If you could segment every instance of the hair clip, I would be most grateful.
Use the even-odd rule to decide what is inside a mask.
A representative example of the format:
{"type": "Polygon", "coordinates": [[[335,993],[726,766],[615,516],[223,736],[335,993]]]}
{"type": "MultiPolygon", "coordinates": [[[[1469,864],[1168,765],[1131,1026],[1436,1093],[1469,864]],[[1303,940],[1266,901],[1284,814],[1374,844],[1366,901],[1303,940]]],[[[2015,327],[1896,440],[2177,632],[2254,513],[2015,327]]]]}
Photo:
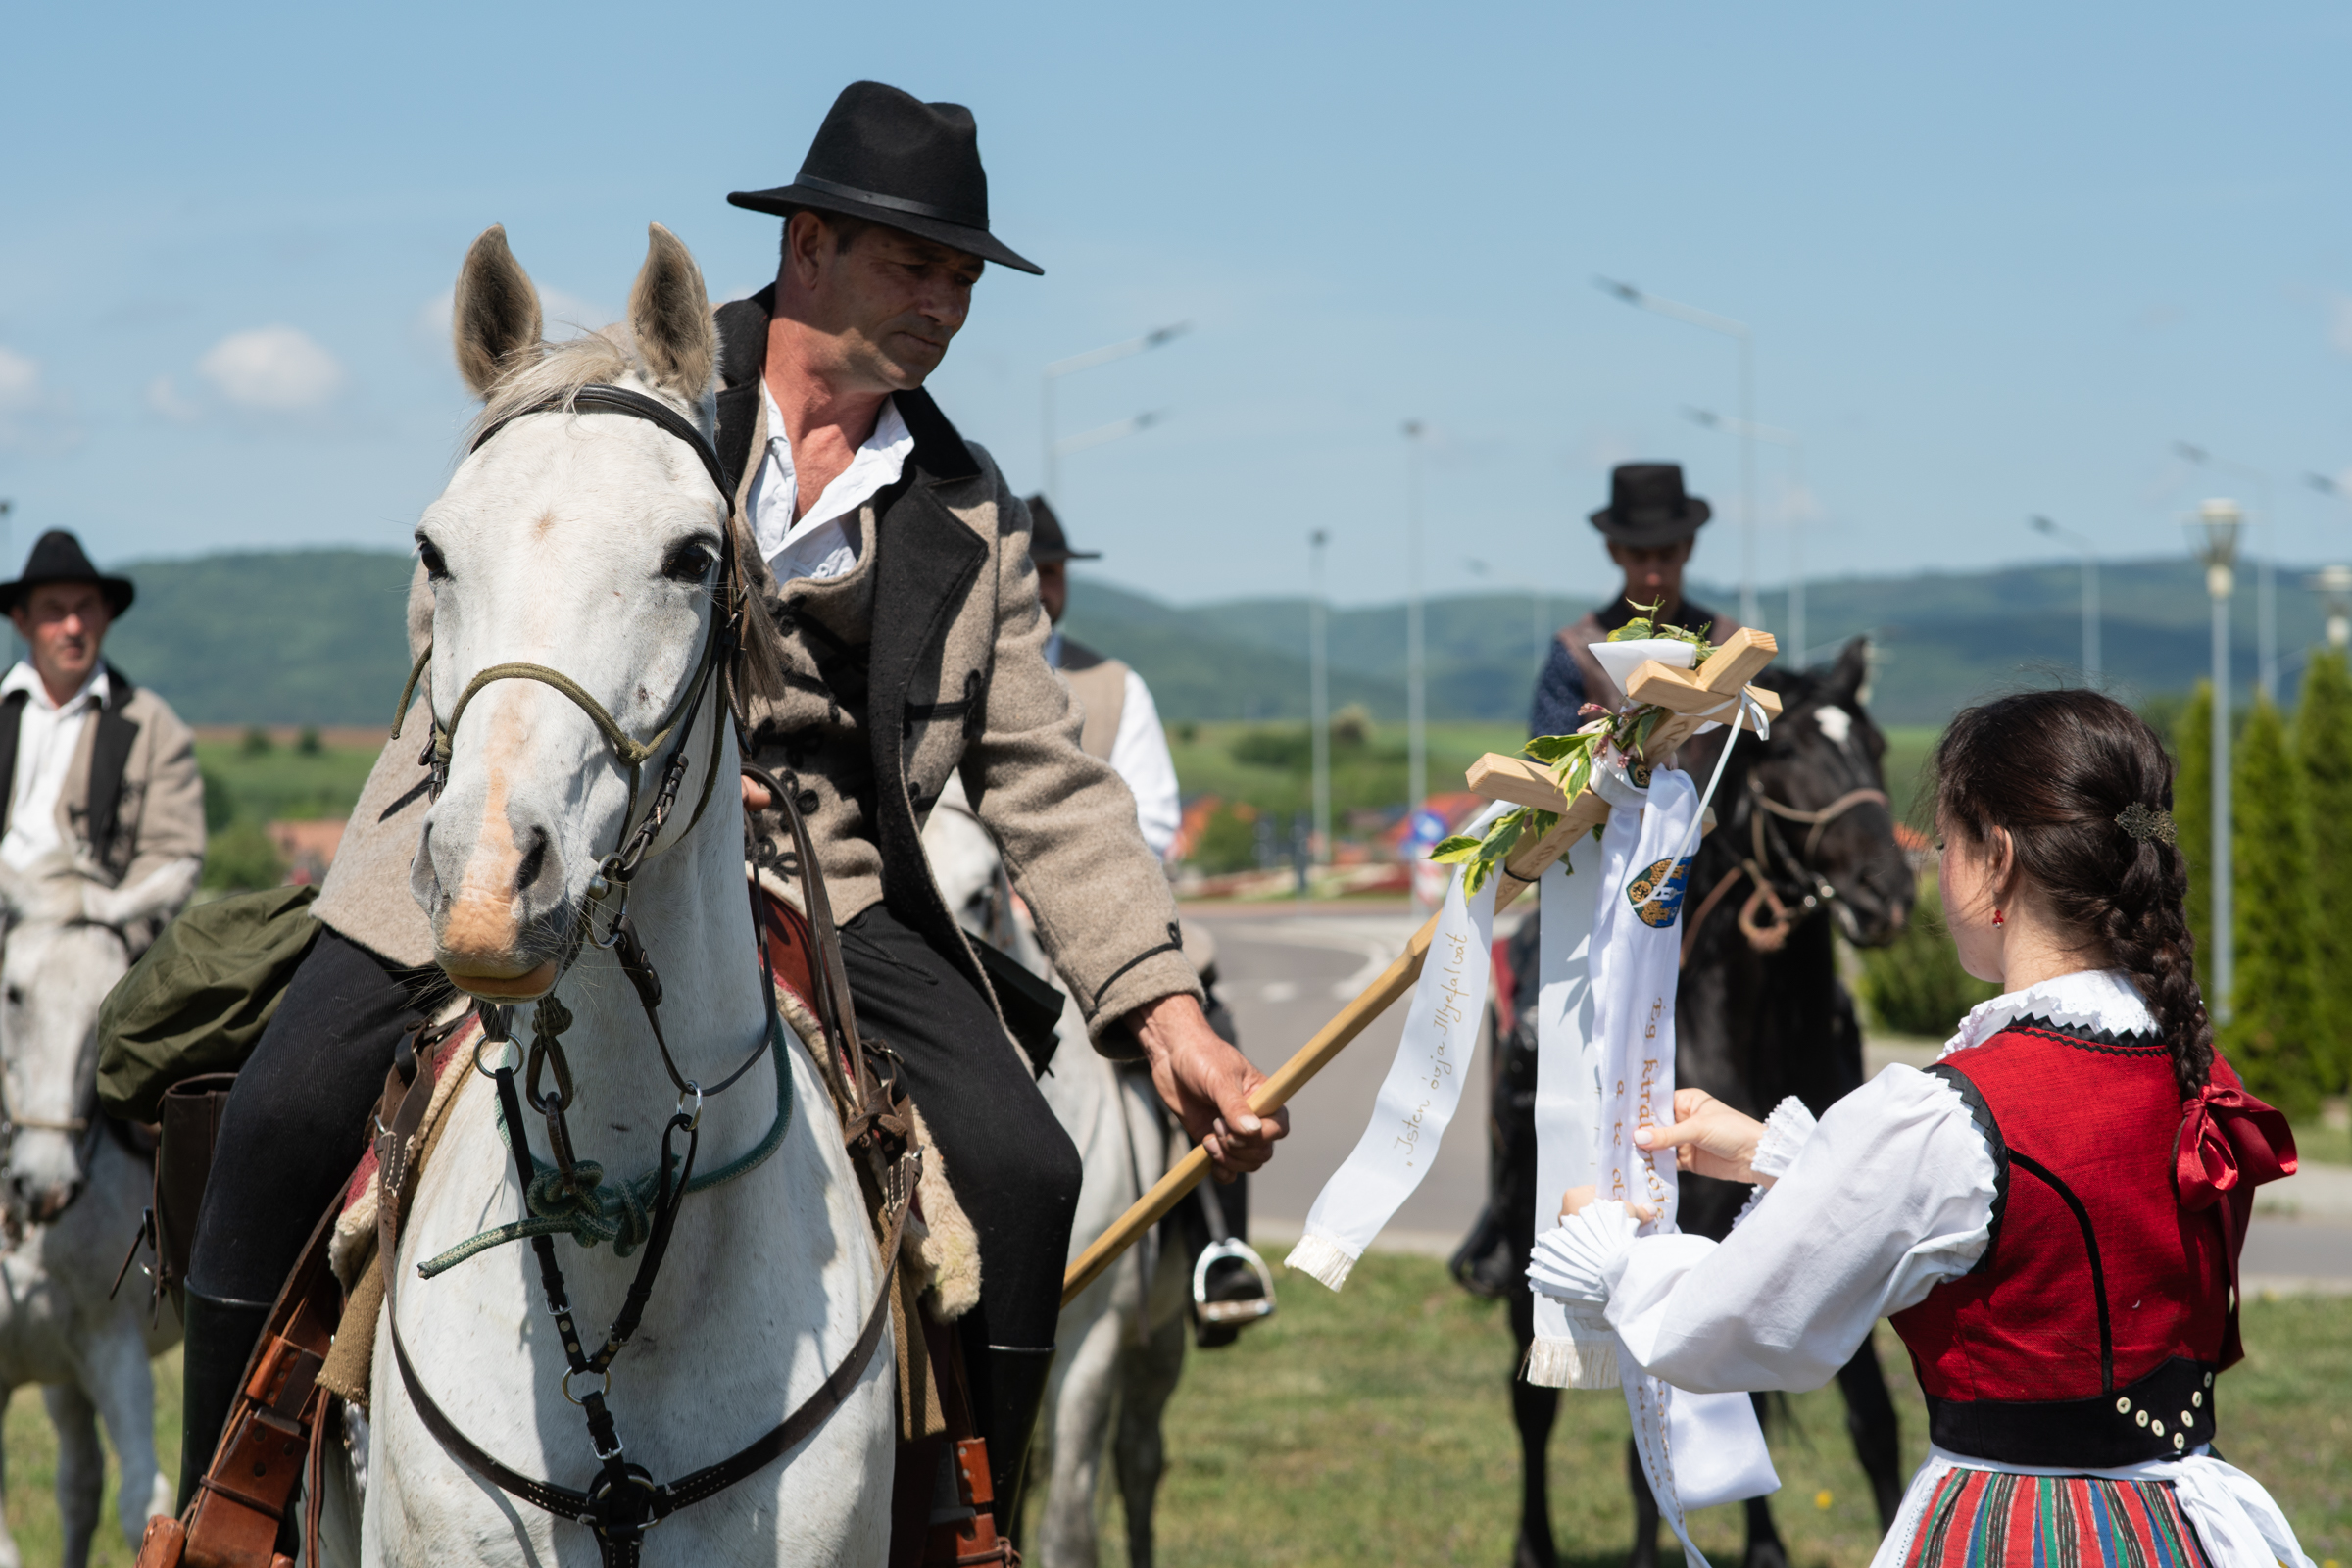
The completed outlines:
{"type": "Polygon", "coordinates": [[[2170,812],[2154,809],[2139,802],[2133,802],[2114,820],[2130,836],[2139,842],[2160,841],[2168,846],[2176,845],[2178,829],[2170,812]]]}

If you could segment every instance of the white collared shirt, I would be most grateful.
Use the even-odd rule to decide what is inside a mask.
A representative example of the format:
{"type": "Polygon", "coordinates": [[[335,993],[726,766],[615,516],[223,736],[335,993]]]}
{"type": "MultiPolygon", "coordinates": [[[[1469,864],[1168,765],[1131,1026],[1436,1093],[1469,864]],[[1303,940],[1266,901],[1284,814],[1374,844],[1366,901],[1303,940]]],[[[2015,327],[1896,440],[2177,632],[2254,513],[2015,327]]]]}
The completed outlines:
{"type": "Polygon", "coordinates": [[[24,871],[64,845],[56,814],[60,793],[89,713],[107,701],[112,692],[103,662],[63,706],[53,703],[32,664],[20,660],[0,682],[0,700],[20,691],[27,694],[20,722],[5,837],[0,837],[0,862],[24,871]]]}
{"type": "Polygon", "coordinates": [[[873,432],[854,455],[851,464],[797,521],[798,482],[790,443],[780,411],[762,376],[760,389],[770,435],[749,498],[755,543],[779,584],[797,578],[824,580],[844,575],[858,564],[859,543],[853,523],[856,512],[876,494],[899,479],[915,441],[891,398],[883,400],[873,432]]]}

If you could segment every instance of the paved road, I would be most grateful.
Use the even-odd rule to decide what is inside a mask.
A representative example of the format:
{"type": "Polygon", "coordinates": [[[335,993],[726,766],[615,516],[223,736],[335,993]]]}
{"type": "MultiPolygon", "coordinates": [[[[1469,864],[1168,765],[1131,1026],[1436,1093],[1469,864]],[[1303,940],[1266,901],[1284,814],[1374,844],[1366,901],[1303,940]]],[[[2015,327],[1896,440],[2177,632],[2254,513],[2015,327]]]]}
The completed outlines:
{"type": "MultiPolygon", "coordinates": [[[[1217,936],[1223,990],[1251,1059],[1270,1071],[1299,1047],[1399,952],[1416,924],[1402,908],[1200,905],[1186,908],[1186,919],[1205,923],[1217,936]]],[[[1401,1004],[1377,1021],[1292,1102],[1293,1131],[1267,1171],[1252,1184],[1252,1228],[1262,1242],[1285,1244],[1298,1234],[1314,1198],[1360,1137],[1402,1028],[1401,1004]]],[[[2352,1291],[2352,1172],[2325,1168],[2265,1190],[2265,1204],[2248,1237],[2243,1262],[2246,1289],[2352,1291]]],[[[1467,1232],[1485,1199],[1487,1076],[1484,1059],[1468,1076],[1462,1104],[1426,1180],[1394,1219],[1382,1247],[1444,1256],[1467,1232]]],[[[1899,1048],[1883,1054],[1907,1060],[1899,1048]]]]}

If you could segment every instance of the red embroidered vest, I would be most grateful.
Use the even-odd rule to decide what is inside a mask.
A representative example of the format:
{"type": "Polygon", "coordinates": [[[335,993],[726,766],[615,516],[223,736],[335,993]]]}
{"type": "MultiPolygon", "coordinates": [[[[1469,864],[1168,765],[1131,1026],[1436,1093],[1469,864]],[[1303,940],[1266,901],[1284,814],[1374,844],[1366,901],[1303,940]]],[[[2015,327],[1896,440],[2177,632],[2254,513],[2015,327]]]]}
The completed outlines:
{"type": "MultiPolygon", "coordinates": [[[[2232,1284],[2254,1181],[2247,1181],[2197,1210],[2183,1207],[2176,1185],[2184,1108],[2166,1048],[2145,1036],[2108,1037],[2025,1020],[1938,1063],[1985,1133],[1998,1170],[1990,1243],[1977,1266],[1893,1317],[1927,1396],[1933,1441],[1953,1453],[2033,1466],[2103,1468],[2176,1456],[2214,1438],[2216,1372],[2237,1359],[2232,1284]]],[[[2216,1057],[2214,1091],[2239,1089],[2235,1073],[2216,1057]]]]}

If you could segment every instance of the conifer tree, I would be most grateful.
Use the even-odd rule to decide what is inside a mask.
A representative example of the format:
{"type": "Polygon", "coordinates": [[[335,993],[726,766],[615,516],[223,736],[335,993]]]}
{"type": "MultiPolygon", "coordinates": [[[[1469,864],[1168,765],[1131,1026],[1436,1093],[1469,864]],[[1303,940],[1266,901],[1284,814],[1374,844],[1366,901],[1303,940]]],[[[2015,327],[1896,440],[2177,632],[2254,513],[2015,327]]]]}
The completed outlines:
{"type": "Polygon", "coordinates": [[[2352,671],[2340,650],[2327,649],[2314,653],[2306,669],[2297,725],[2297,754],[2303,777],[2311,849],[2316,1016],[2315,1049],[2320,1053],[2323,1090],[2341,1094],[2352,1080],[2352,671]]]}
{"type": "Polygon", "coordinates": [[[2211,885],[2211,757],[2212,690],[2210,682],[2199,682],[2184,710],[2180,714],[2170,742],[2177,761],[2173,813],[2177,824],[2178,844],[2187,869],[2186,914],[2195,945],[2197,976],[2211,1003],[2213,942],[2211,885]]]}
{"type": "Polygon", "coordinates": [[[2316,1112],[2322,1085],[2314,1049],[2315,996],[2311,932],[2311,858],[2300,784],[2280,713],[2267,699],[2258,698],[2232,756],[2232,830],[2235,950],[2232,1020],[2222,1033],[2225,1051],[2253,1093],[2293,1116],[2316,1112]]]}

